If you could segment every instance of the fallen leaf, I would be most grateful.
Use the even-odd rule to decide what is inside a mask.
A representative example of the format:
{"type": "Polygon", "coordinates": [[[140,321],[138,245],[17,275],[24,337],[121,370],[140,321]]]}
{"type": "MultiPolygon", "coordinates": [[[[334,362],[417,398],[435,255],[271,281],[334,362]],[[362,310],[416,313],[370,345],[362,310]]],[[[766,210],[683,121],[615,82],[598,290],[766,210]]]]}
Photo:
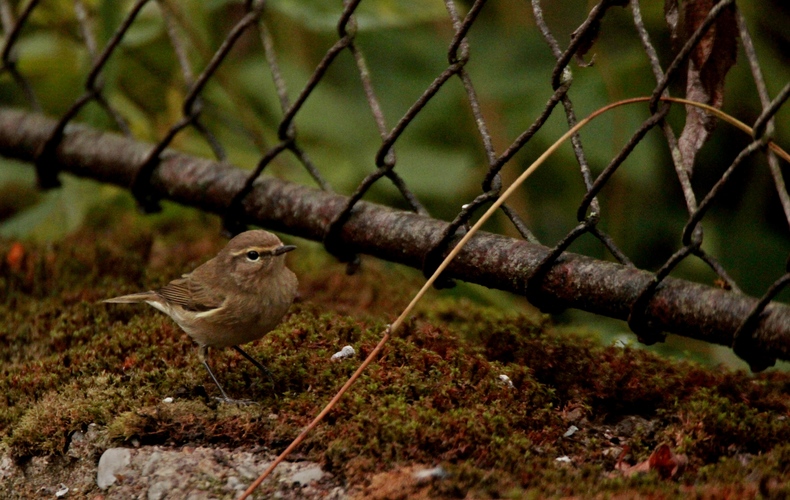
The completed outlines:
{"type": "Polygon", "coordinates": [[[654,451],[647,460],[632,466],[625,464],[622,460],[628,450],[627,446],[622,452],[614,469],[621,472],[624,476],[629,477],[634,475],[648,472],[654,470],[664,479],[673,478],[684,468],[688,461],[686,455],[673,453],[667,444],[660,444],[654,451]]]}
{"type": "Polygon", "coordinates": [[[13,271],[18,272],[21,270],[23,261],[24,260],[25,252],[23,245],[18,242],[12,244],[11,248],[7,254],[6,261],[9,267],[13,271]]]}
{"type": "MultiPolygon", "coordinates": [[[[725,76],[736,61],[738,38],[738,31],[734,8],[727,8],[719,14],[718,18],[699,41],[689,56],[686,78],[686,99],[721,108],[723,103],[725,76]]],[[[686,124],[677,142],[686,170],[691,177],[696,156],[715,128],[718,119],[698,107],[686,106],[686,124]]],[[[711,10],[720,0],[688,0],[683,3],[683,20],[684,44],[700,26],[711,10]]],[[[666,18],[671,23],[671,15],[666,18]]]]}
{"type": "Polygon", "coordinates": [[[650,470],[656,470],[661,477],[665,479],[675,477],[680,470],[687,464],[687,457],[684,455],[675,455],[667,444],[662,444],[652,453],[648,460],[650,470]]]}

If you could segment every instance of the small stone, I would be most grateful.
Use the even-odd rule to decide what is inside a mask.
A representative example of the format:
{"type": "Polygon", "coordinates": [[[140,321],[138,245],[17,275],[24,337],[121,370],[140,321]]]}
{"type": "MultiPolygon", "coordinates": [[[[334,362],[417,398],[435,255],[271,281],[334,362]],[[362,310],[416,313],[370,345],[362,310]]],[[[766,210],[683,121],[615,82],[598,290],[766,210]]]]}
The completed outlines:
{"type": "Polygon", "coordinates": [[[228,476],[225,487],[227,489],[237,491],[241,491],[246,489],[245,485],[235,476],[228,476]]]}
{"type": "Polygon", "coordinates": [[[243,477],[249,480],[255,480],[258,476],[258,471],[246,465],[241,464],[235,467],[236,471],[243,477]]]}
{"type": "Polygon", "coordinates": [[[314,481],[318,481],[323,477],[324,473],[319,465],[312,465],[298,471],[290,477],[290,481],[305,486],[314,481]]]}
{"type": "Polygon", "coordinates": [[[148,488],[147,495],[147,500],[160,500],[167,497],[169,492],[173,489],[173,485],[171,481],[167,480],[162,480],[154,483],[148,488]]]}
{"type": "Polygon", "coordinates": [[[167,404],[172,403],[174,400],[175,399],[171,397],[167,397],[162,400],[162,402],[167,404]]]}
{"type": "Polygon", "coordinates": [[[338,486],[331,489],[325,497],[326,500],[338,500],[346,498],[345,491],[342,487],[338,486]]]}
{"type": "Polygon", "coordinates": [[[0,483],[3,483],[5,479],[10,478],[17,473],[16,467],[13,462],[10,458],[6,456],[2,456],[0,459],[0,483]]]}
{"type": "Polygon", "coordinates": [[[568,412],[565,416],[565,420],[569,422],[574,422],[578,421],[583,417],[583,413],[581,408],[576,408],[568,412]]]}
{"type": "Polygon", "coordinates": [[[79,450],[86,439],[84,434],[80,431],[76,431],[71,434],[68,447],[66,454],[73,458],[79,458],[80,455],[79,450]]]}
{"type": "Polygon", "coordinates": [[[131,454],[129,450],[125,448],[110,448],[103,453],[99,461],[97,473],[97,485],[100,489],[104,490],[108,488],[116,482],[116,473],[120,470],[129,465],[131,460],[131,454]]]}
{"type": "Polygon", "coordinates": [[[64,497],[69,491],[69,487],[62,483],[59,485],[59,489],[55,492],[55,497],[58,498],[64,497]]]}
{"type": "Polygon", "coordinates": [[[500,382],[504,384],[507,388],[514,389],[514,385],[511,380],[507,375],[503,374],[500,374],[498,378],[500,382]]]}
{"type": "Polygon", "coordinates": [[[433,480],[439,479],[443,479],[449,476],[448,472],[440,466],[438,466],[433,468],[420,470],[413,473],[414,478],[418,484],[423,484],[433,480]]]}
{"type": "Polygon", "coordinates": [[[162,456],[161,452],[155,450],[150,456],[144,465],[142,469],[142,476],[150,476],[154,472],[156,467],[162,456]]]}
{"type": "Polygon", "coordinates": [[[562,456],[557,458],[556,457],[555,461],[561,463],[565,463],[569,464],[572,462],[569,456],[562,456]]]}
{"type": "Polygon", "coordinates": [[[353,357],[356,353],[353,347],[348,345],[340,349],[342,350],[332,355],[331,360],[333,361],[337,361],[353,357]]]}
{"type": "Polygon", "coordinates": [[[653,425],[650,421],[638,416],[625,416],[617,423],[614,430],[617,436],[629,438],[638,432],[649,433],[652,429],[653,425]]]}
{"type": "Polygon", "coordinates": [[[86,438],[84,433],[81,431],[77,430],[71,434],[70,439],[72,444],[75,443],[79,443],[83,442],[86,438]]]}

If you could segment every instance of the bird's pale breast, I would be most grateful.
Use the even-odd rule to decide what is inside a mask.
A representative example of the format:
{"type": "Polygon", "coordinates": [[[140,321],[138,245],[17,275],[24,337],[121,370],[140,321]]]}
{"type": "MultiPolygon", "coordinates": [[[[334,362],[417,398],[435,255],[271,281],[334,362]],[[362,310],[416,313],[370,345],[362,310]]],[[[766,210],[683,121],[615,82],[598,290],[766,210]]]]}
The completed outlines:
{"type": "Polygon", "coordinates": [[[287,269],[279,283],[268,283],[280,293],[253,294],[249,293],[235,294],[231,300],[226,299],[221,307],[207,311],[185,315],[171,314],[181,328],[200,344],[212,347],[227,347],[249,343],[262,337],[277,325],[285,314],[293,301],[296,291],[296,277],[287,269]]]}

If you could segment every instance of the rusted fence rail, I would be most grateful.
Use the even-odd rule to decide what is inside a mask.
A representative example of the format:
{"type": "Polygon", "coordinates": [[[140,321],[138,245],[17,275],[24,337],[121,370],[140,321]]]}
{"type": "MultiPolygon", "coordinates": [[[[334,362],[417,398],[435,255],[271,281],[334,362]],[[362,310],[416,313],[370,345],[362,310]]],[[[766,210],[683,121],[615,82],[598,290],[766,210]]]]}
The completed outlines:
{"type": "MultiPolygon", "coordinates": [[[[3,41],[0,89],[16,88],[15,104],[28,103],[25,112],[0,103],[0,154],[34,164],[41,189],[57,188],[61,171],[129,188],[143,208],[152,212],[164,198],[220,214],[230,233],[252,223],[325,243],[327,250],[352,266],[361,252],[432,272],[477,212],[497,198],[503,189],[502,171],[557,111],[571,127],[578,122],[570,91],[573,85],[572,61],[584,66],[610,12],[627,9],[633,21],[633,43],[640,46],[650,66],[644,78],[654,81],[648,116],[598,175],[593,174],[581,136],[572,136],[573,152],[585,194],[576,210],[578,225],[553,246],[543,246],[514,206],[502,205],[502,212],[523,239],[486,234],[477,235],[451,266],[440,285],[449,286],[453,277],[521,294],[545,310],[571,307],[626,320],[643,343],[661,342],[665,331],[731,347],[757,371],[773,364],[776,359],[790,359],[790,308],[771,301],[790,283],[790,272],[776,278],[759,299],[746,296],[716,257],[703,247],[702,221],[748,162],[764,155],[780,207],[790,227],[790,201],[778,156],[766,147],[774,132],[774,117],[790,96],[790,83],[770,97],[747,23],[735,0],[665,1],[666,37],[675,40],[676,48],[657,50],[646,27],[638,0],[600,0],[563,46],[553,32],[539,0],[530,1],[531,18],[522,29],[537,29],[556,63],[541,91],[546,103],[532,123],[499,151],[479,95],[468,66],[474,52],[468,36],[494,2],[476,0],[464,11],[452,0],[444,0],[449,36],[446,65],[393,126],[388,126],[372,74],[358,36],[357,18],[366,4],[360,0],[345,0],[337,13],[336,38],[299,91],[291,93],[281,70],[269,3],[251,0],[222,4],[225,32],[215,49],[206,49],[187,21],[188,13],[180,2],[139,0],[117,3],[126,9],[114,26],[103,25],[107,41],[103,47],[97,42],[96,7],[77,0],[58,2],[57,7],[73,6],[71,14],[38,0],[16,4],[0,0],[3,41]],[[434,219],[400,175],[396,150],[404,133],[452,80],[460,84],[486,164],[479,193],[449,222],[434,219]],[[643,138],[654,128],[663,136],[687,217],[678,248],[655,273],[639,270],[599,223],[606,215],[598,197],[643,138]],[[342,53],[349,53],[381,144],[369,163],[376,166],[348,196],[336,194],[318,167],[297,132],[296,120],[342,53]],[[162,36],[184,83],[179,116],[171,117],[155,145],[137,141],[113,94],[105,86],[109,66],[135,50],[123,46],[133,26],[155,18],[163,23],[162,36]],[[729,159],[711,188],[702,191],[692,183],[699,151],[713,132],[715,119],[689,106],[683,131],[677,136],[667,118],[671,106],[659,100],[682,82],[685,97],[720,108],[724,98],[724,80],[742,51],[762,107],[750,142],[729,159]],[[227,92],[261,158],[252,173],[229,166],[224,145],[205,118],[211,82],[229,85],[220,70],[240,44],[270,74],[281,114],[268,135],[261,132],[254,112],[247,108],[240,93],[227,92]],[[46,117],[34,78],[25,73],[26,38],[47,29],[69,32],[65,39],[80,46],[89,61],[82,90],[56,120],[46,117]],[[283,155],[291,155],[319,187],[311,188],[260,175],[283,155]],[[679,264],[690,258],[700,261],[717,276],[720,289],[669,277],[679,264]],[[187,128],[203,138],[216,162],[171,151],[175,138],[187,128]],[[409,210],[400,211],[361,200],[378,181],[391,182],[409,210]],[[583,235],[596,239],[618,263],[608,262],[566,252],[583,235]],[[88,105],[100,110],[121,136],[75,124],[88,105]],[[194,67],[196,59],[206,62],[199,72],[194,67]]],[[[113,17],[105,9],[103,23],[113,17]]]]}
{"type": "MultiPolygon", "coordinates": [[[[629,319],[631,308],[643,289],[657,278],[654,274],[631,267],[565,252],[530,293],[541,297],[541,302],[559,307],[572,307],[615,318],[629,319]]],[[[652,328],[727,346],[732,345],[735,333],[757,305],[757,299],[721,289],[667,277],[657,289],[643,313],[652,328]]],[[[449,224],[426,216],[360,201],[343,227],[337,243],[348,253],[364,253],[421,269],[425,255],[441,237],[449,224]]],[[[243,204],[243,222],[260,225],[312,240],[322,241],[333,221],[348,203],[348,197],[266,176],[257,180],[243,204]]],[[[527,294],[530,280],[552,250],[541,245],[489,233],[479,233],[465,248],[448,268],[451,277],[519,294],[527,294]]],[[[246,182],[248,172],[228,165],[167,150],[152,177],[151,188],[156,196],[224,216],[232,198],[246,182]]],[[[52,160],[57,168],[75,175],[125,187],[133,183],[140,161],[154,147],[117,135],[74,125],[65,135],[52,160]]],[[[14,110],[0,110],[0,155],[32,162],[56,126],[56,121],[38,115],[14,110]]],[[[786,360],[790,359],[790,307],[772,302],[765,310],[751,335],[750,348],[786,360]]]]}

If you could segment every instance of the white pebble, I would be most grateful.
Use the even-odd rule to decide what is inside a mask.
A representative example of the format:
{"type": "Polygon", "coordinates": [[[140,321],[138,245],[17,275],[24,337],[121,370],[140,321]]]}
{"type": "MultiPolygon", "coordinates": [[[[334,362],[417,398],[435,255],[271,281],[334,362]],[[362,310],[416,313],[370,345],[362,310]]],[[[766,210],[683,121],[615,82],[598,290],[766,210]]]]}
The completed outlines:
{"type": "Polygon", "coordinates": [[[418,484],[423,484],[426,482],[436,479],[444,479],[449,477],[449,473],[444,469],[440,466],[432,468],[419,470],[413,473],[413,477],[416,479],[418,484]]]}
{"type": "Polygon", "coordinates": [[[511,380],[507,375],[503,374],[500,374],[498,378],[503,384],[509,388],[514,389],[515,387],[511,380]]]}
{"type": "Polygon", "coordinates": [[[355,350],[350,346],[344,346],[342,350],[332,355],[331,360],[336,361],[346,359],[355,356],[355,350]]]}

